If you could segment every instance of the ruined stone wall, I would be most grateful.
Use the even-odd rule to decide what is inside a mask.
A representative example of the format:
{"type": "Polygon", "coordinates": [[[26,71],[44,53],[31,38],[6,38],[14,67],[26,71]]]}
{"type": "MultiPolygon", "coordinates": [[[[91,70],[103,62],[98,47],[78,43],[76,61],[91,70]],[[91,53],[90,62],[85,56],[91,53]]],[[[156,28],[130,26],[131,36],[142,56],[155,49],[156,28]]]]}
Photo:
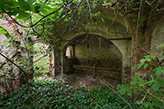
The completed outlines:
{"type": "Polygon", "coordinates": [[[100,59],[100,64],[99,65],[103,67],[112,68],[114,67],[114,62],[118,59],[119,61],[120,59],[122,64],[118,67],[122,67],[121,73],[122,71],[121,77],[122,83],[127,83],[130,81],[131,75],[131,66],[132,56],[131,58],[132,50],[132,46],[131,31],[128,23],[118,12],[117,14],[117,18],[115,19],[116,12],[115,12],[111,9],[103,8],[101,7],[94,10],[95,12],[100,11],[100,15],[96,17],[93,17],[94,21],[97,22],[97,26],[94,22],[88,23],[87,24],[86,18],[88,18],[87,16],[83,16],[85,17],[80,19],[80,20],[84,25],[85,26],[79,24],[79,27],[75,30],[69,32],[62,37],[63,40],[67,40],[67,42],[65,41],[61,42],[61,63],[63,71],[64,74],[65,72],[65,64],[66,62],[65,53],[67,46],[68,46],[75,43],[79,41],[78,36],[83,36],[83,37],[80,41],[81,41],[85,40],[87,34],[98,36],[102,37],[101,42],[102,46],[101,44],[100,55],[98,51],[100,43],[99,38],[92,38],[91,41],[92,44],[89,46],[90,48],[88,49],[88,44],[89,40],[86,39],[86,41],[87,42],[75,44],[75,57],[79,58],[80,63],[87,62],[87,60],[91,59],[95,64],[94,59],[96,58],[100,59]],[[101,19],[102,17],[104,20],[103,22],[101,19]],[[103,40],[104,37],[107,40],[103,40]],[[116,52],[114,52],[116,48],[117,48],[116,52]],[[111,47],[113,49],[108,49],[111,47]]]}
{"type": "MultiPolygon", "coordinates": [[[[19,89],[19,83],[20,85],[19,76],[19,72],[17,68],[18,67],[13,66],[10,62],[6,62],[6,59],[2,56],[0,55],[0,73],[1,79],[0,77],[0,82],[5,83],[3,84],[4,85],[0,84],[0,94],[2,94],[7,91],[8,92],[13,92],[11,91],[15,90],[19,89]],[[4,78],[1,77],[5,74],[6,77],[4,78]]],[[[18,54],[16,50],[14,49],[13,45],[7,42],[7,41],[9,37],[7,37],[7,35],[0,33],[0,51],[2,54],[10,59],[11,58],[15,60],[15,62],[18,58],[18,54]]],[[[12,34],[13,32],[13,30],[12,25],[9,24],[7,20],[3,19],[0,19],[0,26],[4,28],[8,33],[12,34]]]]}

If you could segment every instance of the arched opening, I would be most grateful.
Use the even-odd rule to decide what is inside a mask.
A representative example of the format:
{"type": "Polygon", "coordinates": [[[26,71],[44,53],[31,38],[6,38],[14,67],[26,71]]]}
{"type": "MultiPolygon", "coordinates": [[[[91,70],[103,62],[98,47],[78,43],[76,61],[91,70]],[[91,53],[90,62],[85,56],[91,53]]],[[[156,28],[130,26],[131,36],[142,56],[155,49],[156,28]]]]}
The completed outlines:
{"type": "Polygon", "coordinates": [[[94,77],[101,77],[106,78],[106,80],[112,79],[117,81],[117,83],[121,83],[122,77],[122,54],[115,44],[114,44],[109,40],[103,37],[96,35],[92,34],[88,35],[84,34],[76,37],[69,42],[70,43],[65,46],[64,54],[66,54],[66,52],[69,46],[72,45],[72,51],[70,50],[73,54],[74,55],[70,58],[69,59],[66,55],[64,58],[64,69],[65,69],[64,73],[68,74],[85,75],[90,75],[94,77]]]}
{"type": "Polygon", "coordinates": [[[73,57],[73,47],[72,46],[68,46],[66,50],[66,57],[69,58],[73,57]]]}
{"type": "Polygon", "coordinates": [[[51,55],[49,54],[47,54],[47,50],[49,47],[49,45],[42,43],[36,43],[34,44],[33,53],[33,57],[34,69],[34,73],[35,77],[45,78],[50,76],[50,71],[51,61],[53,61],[49,59],[51,59],[51,55]]]}

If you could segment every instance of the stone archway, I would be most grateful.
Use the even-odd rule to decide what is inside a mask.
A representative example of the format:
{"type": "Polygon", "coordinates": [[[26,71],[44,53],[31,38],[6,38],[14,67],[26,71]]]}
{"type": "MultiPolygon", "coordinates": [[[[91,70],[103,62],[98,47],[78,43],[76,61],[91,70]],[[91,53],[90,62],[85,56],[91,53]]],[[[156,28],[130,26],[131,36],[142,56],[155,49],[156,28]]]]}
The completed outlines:
{"type": "Polygon", "coordinates": [[[52,74],[53,68],[52,68],[53,66],[52,61],[51,57],[52,57],[51,53],[47,54],[47,50],[49,47],[49,45],[42,42],[37,42],[39,43],[34,43],[33,54],[33,61],[34,75],[37,76],[51,76],[49,75],[53,76],[53,72],[52,74]]]}
{"type": "MultiPolygon", "coordinates": [[[[127,83],[130,81],[131,75],[131,65],[132,55],[131,57],[132,51],[132,29],[131,29],[128,21],[119,13],[117,13],[117,19],[114,18],[116,17],[115,14],[116,14],[114,10],[101,7],[102,8],[97,8],[92,11],[96,11],[94,12],[100,11],[100,16],[94,17],[94,21],[89,23],[86,20],[86,16],[84,16],[80,19],[81,23],[79,23],[76,29],[66,32],[64,35],[62,34],[61,40],[58,44],[54,44],[56,45],[56,50],[54,54],[55,60],[54,64],[55,63],[59,63],[55,66],[55,71],[58,75],[61,71],[62,75],[65,71],[65,56],[66,47],[70,45],[73,46],[73,43],[71,43],[72,40],[77,37],[86,34],[92,34],[100,36],[105,38],[109,40],[118,48],[122,55],[122,83],[127,83]],[[103,18],[104,20],[104,22],[100,19],[103,18]],[[59,50],[58,48],[60,47],[61,49],[59,50]],[[94,22],[97,22],[96,25],[94,22]]],[[[62,31],[59,31],[60,34],[60,32],[62,33],[62,31]]],[[[53,34],[56,35],[56,33],[53,34]]]]}
{"type": "Polygon", "coordinates": [[[72,69],[79,69],[74,67],[81,67],[78,65],[87,65],[91,66],[92,71],[92,75],[94,73],[94,69],[95,67],[99,69],[99,71],[97,70],[99,73],[96,74],[99,75],[100,75],[103,70],[103,68],[107,70],[115,70],[116,72],[120,71],[121,72],[117,74],[121,77],[119,77],[116,75],[112,76],[112,73],[110,73],[111,75],[106,74],[106,77],[110,77],[114,79],[118,79],[121,83],[126,79],[126,73],[129,77],[130,69],[130,64],[131,66],[130,58],[129,58],[131,54],[131,40],[111,40],[101,36],[93,34],[90,34],[88,37],[87,34],[83,34],[73,38],[69,43],[66,43],[62,50],[62,57],[63,73],[66,73],[67,71],[67,66],[66,68],[67,60],[65,54],[66,50],[68,46],[72,46],[73,48],[74,60],[77,65],[72,66],[71,70],[72,69]],[[87,50],[88,45],[87,44],[89,40],[88,40],[90,37],[91,44],[89,51],[91,53],[87,53],[88,48],[87,50]],[[118,58],[111,58],[114,60],[110,60],[109,56],[110,57],[120,57],[118,58]],[[86,57],[90,55],[90,54],[93,54],[89,57],[86,57]],[[104,59],[107,62],[103,62],[104,59]],[[110,52],[110,47],[112,48],[110,52]],[[120,54],[119,56],[117,55],[120,54]],[[102,57],[104,58],[99,58],[102,57]],[[101,68],[101,72],[100,70],[101,68]],[[123,74],[123,78],[122,76],[123,74]]]}

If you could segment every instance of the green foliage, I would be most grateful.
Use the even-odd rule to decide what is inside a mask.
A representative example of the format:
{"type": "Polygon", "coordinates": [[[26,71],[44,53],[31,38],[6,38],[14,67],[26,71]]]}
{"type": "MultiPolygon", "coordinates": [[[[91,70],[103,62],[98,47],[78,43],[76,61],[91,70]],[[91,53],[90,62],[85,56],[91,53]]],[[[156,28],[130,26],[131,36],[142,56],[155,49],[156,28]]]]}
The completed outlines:
{"type": "MultiPolygon", "coordinates": [[[[19,82],[18,74],[19,74],[23,77],[22,75],[27,75],[24,73],[32,72],[33,70],[30,64],[28,67],[27,63],[28,65],[27,61],[31,59],[27,58],[29,59],[22,58],[23,55],[26,55],[27,57],[27,54],[21,54],[21,56],[19,56],[19,60],[15,57],[19,55],[18,54],[17,50],[19,49],[20,45],[20,44],[16,42],[19,42],[19,38],[17,36],[13,36],[12,34],[5,40],[2,41],[4,42],[0,42],[0,49],[2,50],[1,54],[2,52],[1,56],[3,56],[4,60],[4,62],[0,69],[0,84],[2,89],[6,89],[4,90],[0,90],[0,94],[2,94],[7,91],[9,93],[13,91],[14,91],[14,87],[18,87],[16,86],[13,87],[13,85],[14,84],[10,83],[14,81],[15,83],[18,82],[18,84],[18,85],[22,84],[19,82]],[[25,72],[22,72],[23,71],[25,72]],[[15,79],[16,78],[18,79],[15,79]]],[[[27,46],[28,49],[33,49],[33,47],[29,46],[29,47],[27,46]]],[[[24,80],[28,78],[26,77],[24,77],[24,80]]],[[[23,79],[21,82],[23,83],[23,79]]]]}
{"type": "Polygon", "coordinates": [[[130,86],[128,85],[120,85],[119,83],[118,87],[121,88],[117,91],[122,95],[130,95],[128,96],[132,97],[132,90],[130,90],[130,86]]]}
{"type": "Polygon", "coordinates": [[[47,49],[48,51],[47,45],[42,44],[38,43],[37,45],[36,43],[33,49],[34,51],[34,61],[40,58],[41,58],[38,62],[34,63],[34,72],[35,76],[39,76],[48,77],[47,72],[48,74],[49,62],[49,55],[47,55],[47,49]]]}
{"type": "Polygon", "coordinates": [[[0,33],[4,34],[8,34],[7,33],[4,29],[0,27],[0,33]]]}
{"type": "MultiPolygon", "coordinates": [[[[93,109],[97,108],[114,109],[121,109],[125,107],[127,108],[125,109],[129,109],[125,102],[121,99],[115,94],[109,91],[107,87],[102,87],[99,89],[94,89],[88,90],[83,87],[74,87],[76,88],[70,87],[66,87],[63,83],[54,81],[52,81],[38,80],[36,77],[35,79],[30,81],[29,83],[28,90],[24,90],[27,86],[28,85],[23,85],[20,89],[1,99],[0,106],[1,107],[6,109],[10,109],[12,108],[16,109],[35,108],[40,109],[38,108],[55,109],[55,108],[62,109],[75,109],[79,108],[84,109],[88,109],[92,108],[93,109]]],[[[138,109],[140,108],[136,107],[134,107],[138,109]]]]}
{"type": "Polygon", "coordinates": [[[98,11],[98,12],[94,14],[95,13],[91,13],[91,15],[94,17],[98,17],[96,16],[100,15],[100,11],[98,11]]]}
{"type": "Polygon", "coordinates": [[[156,48],[164,47],[164,44],[161,45],[156,48]]]}
{"type": "Polygon", "coordinates": [[[104,22],[106,21],[102,18],[100,19],[104,22]]]}
{"type": "MultiPolygon", "coordinates": [[[[8,63],[8,61],[4,59],[5,63],[4,62],[4,67],[1,66],[0,71],[0,85],[2,85],[6,87],[9,87],[7,86],[10,81],[10,79],[14,76],[13,72],[17,70],[15,68],[12,72],[12,67],[13,67],[11,63],[8,63]]],[[[12,43],[15,39],[11,37],[12,38],[9,38],[5,40],[4,40],[1,42],[0,43],[1,46],[0,47],[1,53],[7,57],[8,58],[10,58],[11,57],[9,52],[12,52],[8,50],[12,49],[14,52],[14,50],[11,44],[12,44],[12,43]],[[6,51],[3,50],[6,49],[6,51]]],[[[14,61],[14,59],[11,60],[14,61]]],[[[0,92],[1,94],[1,89],[0,92]]]]}
{"type": "Polygon", "coordinates": [[[0,12],[4,12],[5,11],[4,10],[7,11],[9,15],[15,15],[19,14],[17,18],[22,19],[28,18],[31,14],[31,12],[38,13],[40,12],[43,13],[47,14],[44,12],[50,10],[48,11],[52,12],[52,10],[50,6],[37,0],[18,0],[18,2],[14,0],[4,0],[4,1],[2,0],[0,3],[1,7],[0,12]],[[3,11],[2,9],[3,9],[4,9],[3,11]]]}
{"type": "MultiPolygon", "coordinates": [[[[140,104],[143,109],[150,109],[154,108],[163,109],[164,105],[164,80],[163,80],[160,78],[164,76],[164,70],[163,61],[164,59],[162,58],[161,60],[157,59],[161,62],[158,62],[156,66],[151,66],[154,65],[154,61],[151,60],[158,58],[156,57],[151,55],[147,55],[142,59],[141,59],[139,64],[136,65],[137,69],[140,69],[142,66],[144,69],[149,68],[149,69],[153,67],[153,69],[152,74],[147,75],[146,77],[142,77],[138,76],[137,75],[132,78],[132,80],[129,85],[118,85],[118,92],[122,95],[127,95],[131,97],[132,93],[132,90],[135,91],[137,97],[136,98],[137,101],[135,102],[138,104],[140,104]],[[149,76],[151,77],[148,77],[149,76]],[[144,79],[145,78],[147,79],[144,79]]],[[[164,44],[161,45],[156,48],[163,47],[164,47],[164,44]]],[[[163,55],[163,53],[161,54],[163,55]]]]}

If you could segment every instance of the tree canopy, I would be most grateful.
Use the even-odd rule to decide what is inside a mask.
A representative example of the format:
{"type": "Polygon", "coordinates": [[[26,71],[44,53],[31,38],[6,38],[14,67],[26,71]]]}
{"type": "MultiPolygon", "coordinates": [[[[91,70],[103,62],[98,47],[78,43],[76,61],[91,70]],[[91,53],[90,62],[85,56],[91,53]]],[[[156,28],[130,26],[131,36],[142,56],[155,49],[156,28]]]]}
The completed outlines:
{"type": "MultiPolygon", "coordinates": [[[[98,6],[104,6],[112,8],[117,11],[121,13],[125,18],[129,14],[134,13],[137,11],[135,10],[141,11],[140,9],[142,9],[142,11],[152,11],[153,12],[155,10],[159,11],[163,10],[163,1],[161,0],[153,0],[155,1],[149,0],[93,0],[95,1],[89,0],[1,0],[0,3],[0,18],[4,18],[3,13],[4,13],[8,14],[11,19],[17,24],[22,27],[28,28],[32,29],[34,33],[38,36],[42,35],[45,31],[49,31],[48,28],[53,28],[56,22],[62,19],[63,21],[71,23],[75,22],[73,18],[77,12],[80,17],[85,12],[86,12],[90,14],[91,18],[95,16],[100,12],[94,14],[91,10],[98,6]],[[22,22],[27,22],[25,23],[20,23],[22,22]],[[150,7],[152,8],[150,10],[149,6],[150,7]],[[144,5],[146,4],[147,6],[144,5]]],[[[101,20],[104,21],[103,17],[101,20]]],[[[2,28],[1,31],[2,33],[2,28]]]]}

